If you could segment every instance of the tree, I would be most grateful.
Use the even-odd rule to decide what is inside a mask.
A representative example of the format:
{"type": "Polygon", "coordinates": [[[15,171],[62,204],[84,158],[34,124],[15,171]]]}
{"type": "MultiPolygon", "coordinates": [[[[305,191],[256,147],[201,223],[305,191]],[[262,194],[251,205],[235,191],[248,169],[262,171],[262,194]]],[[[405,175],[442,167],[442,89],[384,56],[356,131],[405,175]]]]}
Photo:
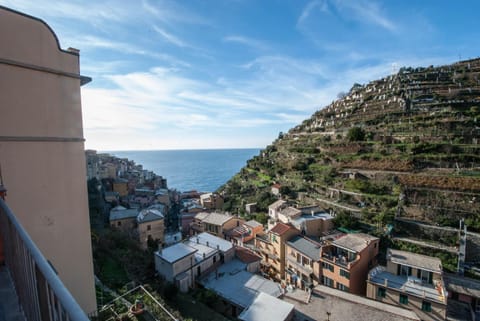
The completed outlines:
{"type": "Polygon", "coordinates": [[[360,127],[354,127],[350,128],[347,134],[347,137],[349,141],[363,141],[365,138],[366,134],[364,130],[360,127]]]}

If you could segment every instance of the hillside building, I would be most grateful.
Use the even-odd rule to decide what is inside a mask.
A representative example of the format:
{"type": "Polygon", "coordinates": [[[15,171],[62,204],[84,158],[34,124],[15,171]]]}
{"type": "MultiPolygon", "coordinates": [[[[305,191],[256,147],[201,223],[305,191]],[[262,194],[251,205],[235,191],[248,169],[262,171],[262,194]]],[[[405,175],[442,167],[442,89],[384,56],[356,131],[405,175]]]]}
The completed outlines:
{"type": "Polygon", "coordinates": [[[364,296],[366,289],[366,282],[369,270],[377,265],[377,259],[379,248],[379,238],[371,236],[367,234],[359,233],[355,234],[347,234],[325,244],[321,249],[321,259],[322,269],[321,274],[322,284],[334,288],[350,293],[364,296]]]}
{"type": "Polygon", "coordinates": [[[379,301],[399,306],[413,311],[423,320],[445,320],[446,316],[447,302],[446,292],[442,274],[442,267],[440,259],[436,258],[404,251],[389,249],[387,251],[387,266],[374,268],[370,271],[367,282],[367,297],[379,301]]]}

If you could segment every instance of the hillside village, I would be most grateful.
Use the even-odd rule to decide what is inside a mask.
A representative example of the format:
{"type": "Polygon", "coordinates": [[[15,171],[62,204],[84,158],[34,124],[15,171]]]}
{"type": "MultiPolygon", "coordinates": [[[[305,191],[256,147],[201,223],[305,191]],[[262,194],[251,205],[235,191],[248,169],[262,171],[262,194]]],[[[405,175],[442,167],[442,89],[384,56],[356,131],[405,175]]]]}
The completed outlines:
{"type": "Polygon", "coordinates": [[[209,290],[222,300],[212,308],[227,318],[243,320],[321,320],[331,318],[336,320],[474,320],[480,317],[479,247],[480,243],[478,213],[479,177],[477,105],[480,101],[479,60],[471,60],[449,66],[422,68],[403,68],[395,75],[364,85],[355,84],[351,91],[287,133],[283,134],[216,193],[183,192],[168,189],[166,180],[128,160],[90,151],[86,151],[91,212],[103,215],[92,218],[138,241],[143,250],[151,249],[156,277],[172,285],[183,294],[198,288],[209,290]]]}

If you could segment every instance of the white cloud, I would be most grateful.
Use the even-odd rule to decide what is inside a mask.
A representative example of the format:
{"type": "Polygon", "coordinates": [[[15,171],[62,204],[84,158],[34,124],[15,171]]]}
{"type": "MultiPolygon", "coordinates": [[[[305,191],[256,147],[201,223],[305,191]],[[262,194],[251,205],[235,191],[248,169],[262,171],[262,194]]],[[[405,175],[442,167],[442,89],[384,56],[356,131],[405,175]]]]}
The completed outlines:
{"type": "Polygon", "coordinates": [[[390,19],[389,19],[384,11],[377,2],[369,0],[360,0],[356,1],[342,0],[335,0],[335,4],[340,10],[344,12],[344,16],[349,18],[358,20],[360,22],[367,22],[371,24],[376,25],[385,29],[389,31],[396,31],[398,28],[396,24],[390,19]]]}
{"type": "Polygon", "coordinates": [[[222,39],[227,42],[232,42],[242,44],[253,48],[259,50],[264,50],[268,49],[268,47],[265,43],[258,40],[243,36],[235,35],[230,35],[232,36],[227,36],[222,39]]]}
{"type": "Polygon", "coordinates": [[[164,39],[168,42],[180,47],[187,47],[188,45],[183,41],[174,35],[167,32],[163,29],[162,29],[157,26],[153,26],[153,29],[164,39]]]}
{"type": "Polygon", "coordinates": [[[327,0],[313,0],[315,1],[310,1],[304,8],[297,21],[297,26],[301,25],[303,23],[308,19],[312,12],[313,11],[318,8],[320,11],[324,12],[328,12],[328,5],[326,1],[327,0]]]}

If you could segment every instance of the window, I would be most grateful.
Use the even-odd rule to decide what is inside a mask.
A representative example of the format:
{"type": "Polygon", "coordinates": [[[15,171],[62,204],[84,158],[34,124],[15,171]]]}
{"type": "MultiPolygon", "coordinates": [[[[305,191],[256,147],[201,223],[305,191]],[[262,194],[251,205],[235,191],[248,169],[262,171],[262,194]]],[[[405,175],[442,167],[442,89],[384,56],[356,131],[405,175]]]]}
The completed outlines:
{"type": "Polygon", "coordinates": [[[323,276],[322,277],[322,281],[323,285],[330,287],[333,287],[334,283],[335,282],[331,279],[327,277],[323,276]]]}
{"type": "Polygon", "coordinates": [[[346,278],[347,279],[351,278],[350,277],[350,273],[348,271],[341,269],[340,270],[340,276],[342,276],[346,278]]]}
{"type": "Polygon", "coordinates": [[[431,303],[426,301],[423,301],[422,304],[422,311],[429,312],[431,312],[431,303]]]}
{"type": "Polygon", "coordinates": [[[349,288],[346,286],[342,284],[337,282],[336,287],[338,289],[345,292],[349,292],[349,288]]]}
{"type": "Polygon", "coordinates": [[[423,282],[427,283],[432,284],[432,272],[427,271],[423,270],[418,270],[417,275],[423,282]]]}
{"type": "Polygon", "coordinates": [[[377,297],[381,298],[385,298],[386,296],[386,289],[381,287],[380,286],[377,290],[377,297]]]}
{"type": "Polygon", "coordinates": [[[400,294],[399,297],[399,302],[402,304],[408,304],[408,296],[403,294],[400,294]]]}
{"type": "Polygon", "coordinates": [[[412,274],[412,268],[404,265],[400,265],[400,271],[399,275],[406,276],[411,276],[412,274]]]}
{"type": "Polygon", "coordinates": [[[332,272],[334,272],[334,266],[331,264],[324,262],[322,262],[322,268],[330,270],[332,272]]]}
{"type": "Polygon", "coordinates": [[[117,226],[121,226],[121,221],[118,221],[117,224],[117,226]]]}
{"type": "Polygon", "coordinates": [[[301,256],[298,252],[296,258],[297,263],[300,263],[301,261],[301,256]]]}
{"type": "Polygon", "coordinates": [[[216,261],[216,255],[214,255],[213,258],[213,262],[215,265],[216,261]]]}
{"type": "Polygon", "coordinates": [[[147,231],[150,231],[151,229],[151,225],[147,225],[147,231]]]}

